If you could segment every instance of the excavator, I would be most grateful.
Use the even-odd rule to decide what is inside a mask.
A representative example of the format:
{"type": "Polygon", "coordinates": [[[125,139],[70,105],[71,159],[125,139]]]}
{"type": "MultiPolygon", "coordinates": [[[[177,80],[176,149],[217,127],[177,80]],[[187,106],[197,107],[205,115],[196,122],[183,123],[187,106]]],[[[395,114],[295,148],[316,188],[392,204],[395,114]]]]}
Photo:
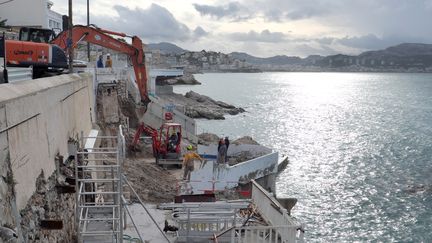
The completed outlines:
{"type": "MultiPolygon", "coordinates": [[[[21,28],[19,36],[19,40],[5,40],[6,62],[7,66],[11,66],[26,67],[33,66],[34,73],[37,77],[47,72],[58,72],[68,68],[68,63],[66,53],[68,53],[68,48],[76,48],[79,42],[83,41],[104,47],[127,55],[130,57],[134,70],[136,81],[145,110],[150,101],[147,90],[147,73],[142,40],[136,36],[129,36],[123,33],[116,32],[102,29],[95,26],[88,26],[76,25],[72,27],[72,41],[69,40],[69,28],[55,36],[53,31],[48,29],[28,28],[21,28]],[[133,40],[130,44],[112,37],[112,36],[129,37],[133,40]]],[[[174,156],[177,160],[175,164],[182,164],[177,161],[181,156],[180,142],[181,140],[181,128],[180,124],[172,123],[164,123],[158,131],[148,126],[141,123],[137,130],[131,146],[135,147],[138,143],[141,133],[146,133],[152,137],[153,143],[153,151],[157,164],[162,159],[164,160],[174,156]],[[175,144],[170,144],[169,133],[177,132],[178,140],[175,144]]]]}
{"type": "Polygon", "coordinates": [[[33,66],[33,78],[37,78],[49,73],[57,73],[61,72],[68,67],[67,57],[64,51],[59,46],[48,43],[54,38],[54,32],[49,29],[44,29],[24,27],[20,29],[19,40],[3,40],[4,47],[0,53],[0,57],[5,57],[6,65],[9,67],[26,67],[33,66]]]}
{"type": "Polygon", "coordinates": [[[115,32],[98,28],[94,26],[88,26],[76,25],[72,27],[72,41],[68,40],[69,30],[65,30],[55,37],[53,30],[33,28],[21,28],[19,36],[19,40],[5,40],[5,57],[7,66],[24,67],[33,66],[34,78],[37,78],[48,72],[60,72],[64,69],[68,69],[68,63],[66,55],[68,48],[75,48],[79,42],[83,41],[98,45],[128,55],[132,62],[136,78],[136,82],[139,90],[142,102],[146,104],[150,102],[147,92],[147,74],[142,40],[136,36],[129,36],[123,33],[115,32]],[[111,36],[112,35],[132,38],[132,45],[111,36]]]}
{"type": "Polygon", "coordinates": [[[147,89],[147,72],[145,62],[145,58],[142,40],[136,36],[129,36],[124,33],[115,32],[98,28],[94,26],[88,26],[76,25],[72,27],[73,38],[70,44],[68,41],[68,30],[62,32],[55,38],[50,43],[57,45],[66,51],[69,44],[70,48],[75,48],[79,42],[83,41],[104,47],[128,55],[132,62],[136,78],[136,82],[141,96],[141,101],[145,104],[149,103],[149,99],[147,89]],[[111,35],[122,37],[130,37],[132,40],[132,45],[111,36],[111,35]]]}

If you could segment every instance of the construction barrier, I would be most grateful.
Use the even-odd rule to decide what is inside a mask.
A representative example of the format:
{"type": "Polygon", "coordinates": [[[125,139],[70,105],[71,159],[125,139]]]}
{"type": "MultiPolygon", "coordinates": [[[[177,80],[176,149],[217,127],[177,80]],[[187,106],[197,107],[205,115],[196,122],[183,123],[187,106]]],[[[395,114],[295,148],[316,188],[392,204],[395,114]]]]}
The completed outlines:
{"type": "Polygon", "coordinates": [[[6,69],[7,71],[5,76],[5,80],[7,83],[11,83],[28,80],[31,80],[33,76],[33,67],[31,66],[29,67],[9,67],[6,69]]]}
{"type": "Polygon", "coordinates": [[[212,194],[220,192],[235,192],[239,193],[242,197],[250,197],[251,193],[251,190],[244,190],[238,189],[238,184],[246,184],[249,182],[233,181],[228,181],[218,180],[213,178],[210,180],[200,180],[184,181],[176,180],[176,196],[185,195],[189,195],[194,194],[193,190],[189,183],[210,183],[212,187],[208,188],[204,188],[198,189],[197,188],[198,194],[212,194]],[[221,187],[216,184],[222,185],[226,185],[221,189],[216,189],[221,187]]]}

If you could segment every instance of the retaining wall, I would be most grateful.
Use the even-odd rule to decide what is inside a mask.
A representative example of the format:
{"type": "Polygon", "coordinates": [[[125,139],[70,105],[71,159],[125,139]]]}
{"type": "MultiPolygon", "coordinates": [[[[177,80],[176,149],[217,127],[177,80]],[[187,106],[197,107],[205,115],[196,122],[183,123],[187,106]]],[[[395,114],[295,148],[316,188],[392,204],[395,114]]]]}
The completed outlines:
{"type": "MultiPolygon", "coordinates": [[[[243,144],[235,144],[231,143],[228,148],[227,153],[228,156],[231,156],[239,154],[243,152],[247,152],[251,155],[255,157],[260,156],[271,153],[272,151],[271,149],[261,145],[243,144]]],[[[216,157],[217,156],[218,146],[217,144],[213,144],[205,145],[198,144],[197,150],[199,154],[204,155],[216,157]]]]}
{"type": "Polygon", "coordinates": [[[239,182],[245,183],[251,181],[249,180],[260,178],[267,175],[272,174],[277,172],[278,158],[278,152],[274,152],[260,157],[231,166],[224,164],[218,164],[213,161],[205,161],[200,166],[196,166],[194,171],[191,173],[190,186],[194,194],[198,194],[202,193],[206,190],[221,190],[233,188],[237,186],[239,182]]]}
{"type": "MultiPolygon", "coordinates": [[[[18,210],[23,209],[36,189],[36,181],[42,170],[47,178],[56,170],[54,159],[57,153],[64,156],[69,155],[68,146],[68,138],[77,138],[82,130],[86,135],[92,127],[92,110],[94,100],[92,78],[90,74],[73,74],[7,84],[1,84],[0,89],[0,168],[7,168],[9,163],[15,184],[15,197],[18,210]]],[[[7,213],[5,208],[1,208],[0,212],[7,213]]],[[[0,189],[0,200],[4,198],[0,189]]]]}

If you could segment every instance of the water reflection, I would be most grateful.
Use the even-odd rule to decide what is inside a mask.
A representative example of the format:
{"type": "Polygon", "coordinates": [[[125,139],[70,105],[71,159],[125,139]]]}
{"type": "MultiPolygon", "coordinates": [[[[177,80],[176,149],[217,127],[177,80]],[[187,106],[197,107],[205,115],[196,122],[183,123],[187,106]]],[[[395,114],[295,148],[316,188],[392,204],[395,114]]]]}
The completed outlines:
{"type": "Polygon", "coordinates": [[[397,74],[304,73],[266,73],[262,74],[208,74],[196,76],[204,85],[194,88],[195,91],[247,108],[248,113],[241,116],[230,116],[224,121],[199,121],[199,125],[205,130],[234,137],[251,135],[261,143],[288,155],[290,162],[286,170],[278,176],[277,185],[279,194],[300,199],[292,213],[307,223],[307,240],[332,242],[349,241],[432,241],[430,230],[432,223],[432,196],[428,191],[411,193],[405,189],[410,185],[432,185],[430,159],[432,155],[432,88],[431,75],[397,74]],[[221,87],[230,87],[230,94],[223,92],[221,87]]]}

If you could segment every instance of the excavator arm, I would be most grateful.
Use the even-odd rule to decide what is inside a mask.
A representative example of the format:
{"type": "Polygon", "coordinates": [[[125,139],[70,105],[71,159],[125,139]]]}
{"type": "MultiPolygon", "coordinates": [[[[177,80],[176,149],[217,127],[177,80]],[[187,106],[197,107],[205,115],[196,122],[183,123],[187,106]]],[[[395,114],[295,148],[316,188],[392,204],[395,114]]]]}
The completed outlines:
{"type": "Polygon", "coordinates": [[[116,39],[109,35],[115,35],[123,37],[130,37],[125,34],[87,26],[76,25],[72,27],[73,36],[72,41],[68,46],[68,30],[61,32],[56,38],[51,41],[52,44],[56,44],[66,51],[70,45],[73,49],[80,41],[84,41],[117,51],[126,54],[131,58],[142,102],[147,105],[150,102],[147,90],[147,75],[145,63],[145,58],[142,40],[136,36],[132,36],[132,45],[116,39]]]}

